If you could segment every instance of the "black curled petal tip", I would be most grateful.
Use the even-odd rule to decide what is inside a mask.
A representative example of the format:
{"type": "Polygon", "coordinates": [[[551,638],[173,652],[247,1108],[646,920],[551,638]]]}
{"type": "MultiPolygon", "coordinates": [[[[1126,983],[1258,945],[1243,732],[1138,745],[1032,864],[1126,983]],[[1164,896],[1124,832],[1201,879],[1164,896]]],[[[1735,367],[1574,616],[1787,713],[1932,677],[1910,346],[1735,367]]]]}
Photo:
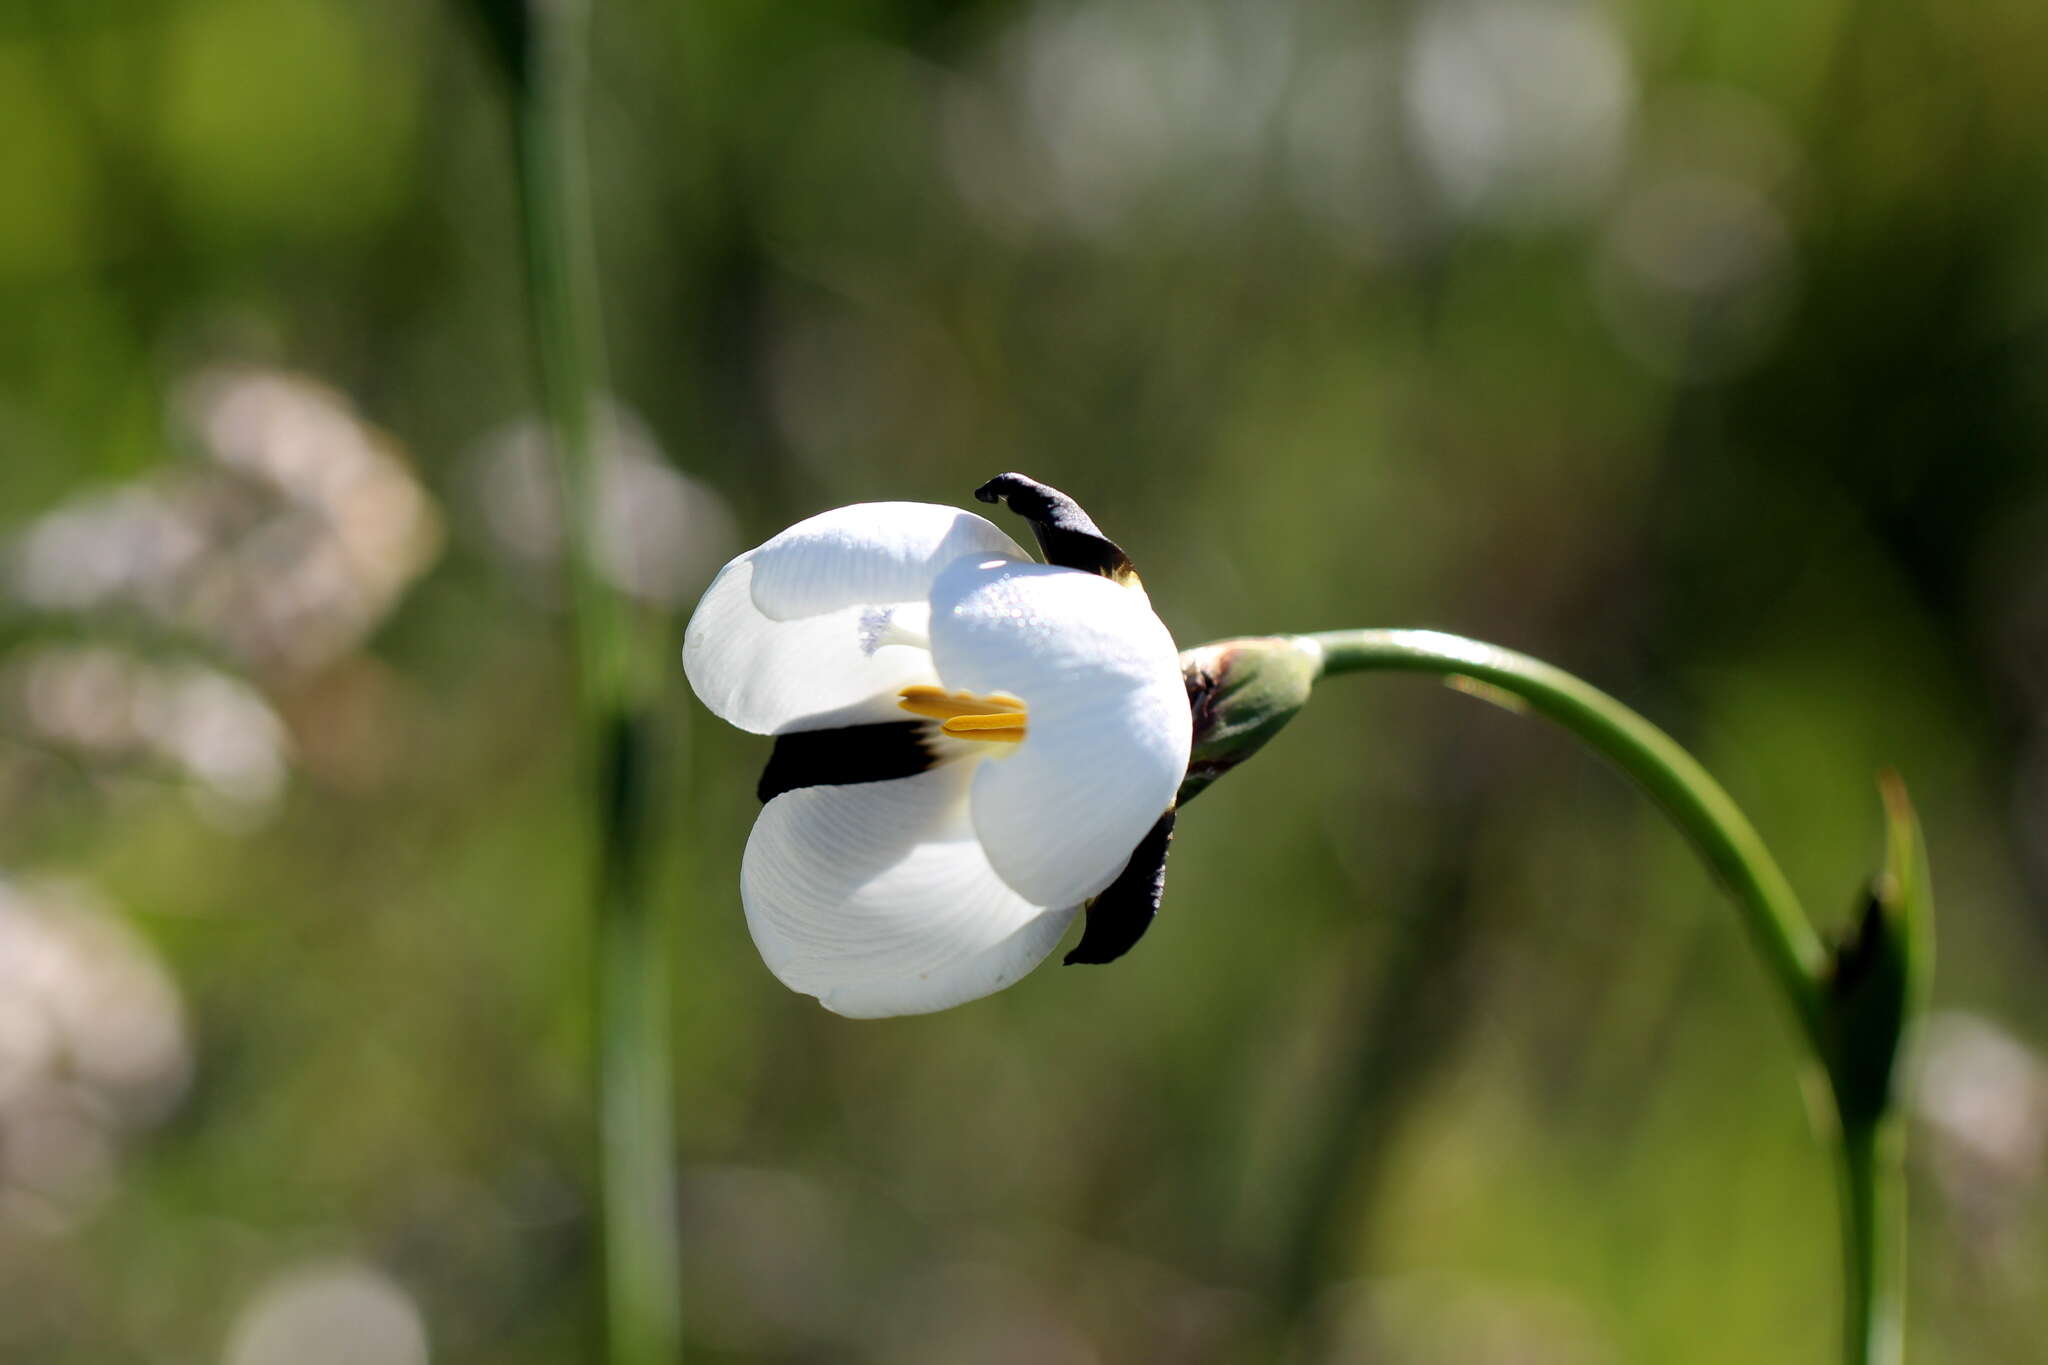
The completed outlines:
{"type": "Polygon", "coordinates": [[[846,785],[913,776],[928,770],[936,760],[928,742],[931,726],[922,719],[847,726],[777,735],[774,749],[757,785],[757,799],[765,803],[788,791],[819,785],[846,785]]]}
{"type": "Polygon", "coordinates": [[[1065,965],[1110,963],[1128,952],[1148,929],[1164,896],[1167,857],[1177,813],[1169,809],[1141,840],[1121,874],[1087,906],[1084,933],[1079,943],[1062,959],[1065,965]]]}
{"type": "Polygon", "coordinates": [[[1068,495],[1021,474],[1005,472],[975,490],[975,498],[986,504],[1002,504],[1031,523],[1041,551],[1049,564],[1081,570],[1130,585],[1138,578],[1130,559],[1118,545],[1106,537],[1083,509],[1068,495]]]}

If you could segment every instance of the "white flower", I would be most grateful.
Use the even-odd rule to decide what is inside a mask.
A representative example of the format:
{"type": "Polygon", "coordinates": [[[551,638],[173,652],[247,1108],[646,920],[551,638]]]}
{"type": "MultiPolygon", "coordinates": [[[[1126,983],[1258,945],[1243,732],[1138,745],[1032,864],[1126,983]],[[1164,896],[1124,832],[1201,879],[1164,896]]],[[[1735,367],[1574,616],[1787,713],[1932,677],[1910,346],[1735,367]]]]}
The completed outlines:
{"type": "Polygon", "coordinates": [[[843,1015],[870,1017],[936,1011],[988,994],[1018,979],[1050,952],[1084,904],[1117,884],[1116,945],[1105,955],[1084,937],[1080,960],[1105,960],[1127,948],[1157,905],[1174,796],[1188,765],[1192,723],[1176,649],[1121,554],[1065,496],[1010,474],[979,492],[1032,518],[1049,556],[1087,568],[1037,563],[990,521],[955,508],[919,503],[862,503],[809,518],[727,564],[705,594],[688,627],[683,658],[691,685],[710,710],[740,728],[779,737],[759,793],[767,801],[748,842],[740,875],[748,925],[767,966],[781,981],[843,1015]]]}

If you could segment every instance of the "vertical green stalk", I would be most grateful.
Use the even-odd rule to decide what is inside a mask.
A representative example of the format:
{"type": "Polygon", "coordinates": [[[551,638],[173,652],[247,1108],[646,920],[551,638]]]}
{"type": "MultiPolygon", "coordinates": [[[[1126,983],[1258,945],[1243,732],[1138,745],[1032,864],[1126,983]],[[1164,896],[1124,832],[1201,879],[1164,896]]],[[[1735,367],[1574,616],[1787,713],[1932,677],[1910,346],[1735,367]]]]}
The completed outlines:
{"type": "Polygon", "coordinates": [[[645,868],[650,824],[654,677],[636,643],[627,604],[596,570],[593,553],[601,534],[593,410],[604,379],[583,120],[589,14],[587,0],[527,0],[516,12],[497,4],[495,22],[511,38],[517,76],[517,145],[530,313],[546,418],[564,495],[565,550],[571,582],[579,699],[597,826],[592,1015],[596,1030],[605,1358],[613,1365],[669,1365],[680,1358],[679,1259],[675,1214],[667,937],[645,899],[645,868]]]}
{"type": "Polygon", "coordinates": [[[1844,1131],[1837,1151],[1844,1212],[1844,1358],[1848,1365],[1897,1365],[1903,1358],[1900,1305],[1896,1298],[1904,1267],[1903,1190],[1903,1136],[1896,1118],[1878,1125],[1861,1125],[1844,1131]]]}
{"type": "Polygon", "coordinates": [[[1902,1352],[1899,1287],[1904,1273],[1903,1134],[1897,1117],[1893,1081],[1899,1042],[1921,1002],[1932,954],[1931,899],[1919,829],[1897,779],[1886,780],[1887,862],[1855,936],[1828,952],[1760,836],[1720,785],[1671,738],[1613,698],[1553,666],[1495,646],[1426,630],[1327,631],[1300,639],[1320,652],[1322,672],[1407,671],[1442,676],[1479,695],[1545,716],[1614,762],[1646,791],[1687,835],[1733,896],[1769,976],[1790,1009],[1802,1040],[1829,1080],[1837,1118],[1831,1135],[1841,1179],[1845,1365],[1898,1365],[1902,1352]]]}

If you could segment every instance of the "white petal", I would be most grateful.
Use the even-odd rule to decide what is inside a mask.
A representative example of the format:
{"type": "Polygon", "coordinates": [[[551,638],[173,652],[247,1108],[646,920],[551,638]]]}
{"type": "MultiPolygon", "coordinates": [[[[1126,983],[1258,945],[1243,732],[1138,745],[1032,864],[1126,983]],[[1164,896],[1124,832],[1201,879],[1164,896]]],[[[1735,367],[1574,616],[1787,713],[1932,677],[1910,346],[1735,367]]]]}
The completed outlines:
{"type": "Polygon", "coordinates": [[[790,527],[751,552],[756,567],[752,587],[755,604],[770,619],[785,620],[812,616],[852,606],[924,601],[943,567],[963,555],[982,553],[1027,557],[996,525],[973,513],[941,505],[905,502],[855,504],[825,512],[790,527]]]}
{"type": "MultiPolygon", "coordinates": [[[[842,724],[905,718],[894,702],[903,687],[936,682],[928,649],[886,642],[885,608],[852,606],[787,622],[769,619],[755,605],[756,551],[739,557],[723,569],[702,598],[686,630],[682,662],[693,690],[712,712],[741,729],[765,735],[842,724]]],[[[910,602],[896,608],[921,633],[923,607],[910,602]]]]}
{"type": "Polygon", "coordinates": [[[994,992],[1030,971],[1056,946],[1077,908],[1046,909],[1022,899],[992,870],[972,828],[966,792],[976,764],[950,763],[913,778],[846,786],[812,787],[786,793],[767,803],[755,825],[742,862],[742,890],[750,930],[767,966],[784,984],[847,1016],[876,1017],[937,1011],[994,992]]]}
{"type": "Polygon", "coordinates": [[[684,664],[692,686],[707,706],[731,724],[762,734],[871,720],[900,719],[893,702],[902,687],[935,682],[922,640],[929,588],[944,565],[963,554],[1020,553],[1012,540],[983,518],[957,509],[921,503],[872,503],[839,508],[801,522],[725,566],[701,600],[685,635],[684,664]]]}
{"type": "Polygon", "coordinates": [[[1135,846],[1168,806],[1186,771],[1193,725],[1172,637],[1142,597],[1096,575],[1027,562],[968,559],[949,567],[932,590],[932,653],[944,687],[1013,694],[1028,703],[1027,737],[1010,754],[979,763],[971,802],[975,825],[996,871],[1025,898],[1044,904],[1073,904],[1102,890],[1119,873],[1135,846]]]}

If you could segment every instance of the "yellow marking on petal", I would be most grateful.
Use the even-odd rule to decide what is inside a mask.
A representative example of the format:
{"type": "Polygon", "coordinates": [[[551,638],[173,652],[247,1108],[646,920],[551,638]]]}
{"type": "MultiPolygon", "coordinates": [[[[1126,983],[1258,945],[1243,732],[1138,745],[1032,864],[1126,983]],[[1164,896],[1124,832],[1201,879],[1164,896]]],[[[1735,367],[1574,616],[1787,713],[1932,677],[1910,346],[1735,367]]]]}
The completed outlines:
{"type": "Polygon", "coordinates": [[[903,689],[899,701],[900,708],[916,716],[940,721],[943,732],[960,738],[1012,743],[1021,741],[1025,737],[1027,720],[1025,702],[1007,694],[997,693],[984,696],[968,692],[950,693],[936,686],[918,685],[903,689]]]}
{"type": "Polygon", "coordinates": [[[1026,716],[1019,713],[1006,712],[1001,713],[961,716],[946,720],[941,727],[944,732],[957,737],[977,740],[1014,743],[1022,740],[1026,733],[1026,716]]]}
{"type": "Polygon", "coordinates": [[[900,695],[900,708],[912,714],[930,719],[947,720],[960,716],[984,713],[991,709],[978,698],[969,693],[949,693],[937,686],[918,685],[905,688],[900,695]]]}

